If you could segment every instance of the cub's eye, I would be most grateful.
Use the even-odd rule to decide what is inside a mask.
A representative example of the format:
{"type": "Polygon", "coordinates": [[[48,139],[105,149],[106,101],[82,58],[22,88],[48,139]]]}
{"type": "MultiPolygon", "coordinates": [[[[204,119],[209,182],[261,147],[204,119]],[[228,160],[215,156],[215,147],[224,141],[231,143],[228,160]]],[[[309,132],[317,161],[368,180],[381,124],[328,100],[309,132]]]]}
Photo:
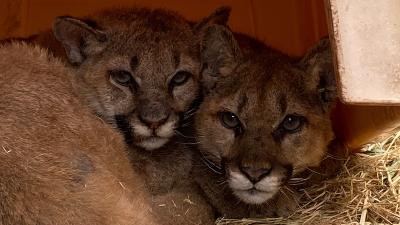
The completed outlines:
{"type": "Polygon", "coordinates": [[[230,112],[218,112],[219,118],[223,126],[229,129],[233,129],[237,134],[242,133],[243,129],[242,130],[242,125],[239,119],[234,113],[230,112]]]}
{"type": "Polygon", "coordinates": [[[170,83],[170,85],[175,86],[179,86],[184,84],[192,75],[192,74],[186,71],[179,71],[181,72],[177,72],[171,80],[170,83]]]}
{"type": "Polygon", "coordinates": [[[300,131],[301,128],[304,122],[304,117],[293,115],[287,115],[281,124],[281,127],[286,131],[290,133],[294,133],[300,131]]]}
{"type": "Polygon", "coordinates": [[[130,72],[122,70],[111,70],[109,72],[111,79],[112,79],[119,84],[124,86],[128,86],[130,85],[132,81],[132,77],[130,72]]]}

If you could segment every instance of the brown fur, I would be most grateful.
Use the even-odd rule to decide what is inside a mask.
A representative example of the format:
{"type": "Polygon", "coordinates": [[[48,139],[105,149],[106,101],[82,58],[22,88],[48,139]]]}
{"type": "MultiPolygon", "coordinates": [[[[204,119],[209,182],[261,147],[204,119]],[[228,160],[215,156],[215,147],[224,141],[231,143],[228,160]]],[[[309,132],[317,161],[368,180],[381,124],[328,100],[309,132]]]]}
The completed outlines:
{"type": "Polygon", "coordinates": [[[163,224],[213,224],[213,215],[212,210],[198,192],[197,187],[188,176],[192,165],[192,154],[179,142],[183,142],[182,137],[171,137],[176,133],[182,136],[182,131],[176,130],[180,124],[188,123],[194,112],[190,106],[198,96],[201,64],[199,43],[203,30],[211,24],[225,24],[229,15],[229,8],[221,8],[198,23],[189,22],[175,13],[163,10],[152,10],[140,8],[131,9],[115,9],[102,12],[84,20],[68,17],[59,17],[54,24],[54,35],[49,31],[36,36],[35,42],[48,49],[71,65],[76,79],[75,88],[94,112],[123,133],[128,144],[133,166],[145,180],[152,195],[154,212],[163,224]],[[158,123],[159,130],[170,122],[167,134],[162,135],[162,142],[151,146],[151,138],[160,135],[147,134],[150,127],[143,119],[156,121],[169,113],[169,117],[163,123],[158,123]],[[138,86],[123,87],[109,76],[112,70],[123,70],[130,73],[138,86]],[[185,84],[171,89],[168,83],[177,71],[186,71],[192,74],[185,84]],[[172,138],[169,144],[165,142],[172,138]]]}
{"type": "Polygon", "coordinates": [[[1,132],[0,145],[0,224],[7,225],[19,224],[23,225],[90,224],[156,224],[152,219],[149,196],[144,189],[143,181],[134,173],[124,148],[123,138],[115,132],[100,119],[93,115],[87,107],[80,102],[72,87],[70,71],[66,69],[62,63],[50,56],[43,50],[19,44],[0,46],[0,118],[0,128],[1,132]]]}
{"type": "Polygon", "coordinates": [[[318,49],[311,52],[299,65],[294,63],[292,59],[253,40],[248,39],[242,42],[245,49],[241,50],[230,31],[220,26],[212,26],[206,33],[206,39],[202,57],[208,64],[204,71],[204,81],[207,85],[209,94],[201,105],[196,117],[196,129],[199,145],[198,162],[204,161],[194,168],[195,178],[211,203],[222,216],[229,218],[236,218],[260,216],[287,216],[296,206],[296,195],[288,191],[286,183],[292,176],[310,167],[318,166],[323,159],[329,144],[333,138],[330,119],[330,113],[334,100],[334,81],[330,59],[329,43],[325,41],[318,49]],[[238,119],[233,122],[229,119],[233,115],[226,112],[232,112],[238,119]],[[236,127],[231,129],[224,121],[236,127]],[[288,120],[297,122],[283,122],[288,120]]]}
{"type": "Polygon", "coordinates": [[[228,8],[221,8],[198,23],[190,23],[174,12],[134,8],[108,10],[92,16],[90,20],[83,20],[67,17],[58,18],[54,24],[54,36],[50,33],[45,33],[38,36],[36,42],[71,64],[77,81],[75,88],[94,112],[123,133],[128,144],[133,166],[145,180],[152,195],[154,212],[163,224],[212,224],[214,216],[208,204],[201,196],[189,175],[192,165],[192,154],[182,144],[182,131],[177,130],[180,124],[188,123],[194,112],[191,107],[198,95],[201,65],[200,54],[200,41],[203,30],[214,23],[225,24],[230,13],[228,8]],[[129,72],[138,85],[133,87],[125,87],[112,80],[109,71],[122,70],[129,72]],[[186,83],[171,89],[168,82],[178,71],[188,71],[191,75],[186,83]],[[150,126],[143,120],[152,120],[156,121],[168,114],[167,120],[158,125],[153,134],[147,134],[150,126]],[[151,138],[162,136],[162,142],[153,144],[151,138]],[[157,134],[168,125],[167,135],[157,134]],[[134,64],[132,58],[136,57],[134,64]],[[173,137],[177,133],[179,137],[173,137]],[[164,144],[171,139],[170,143],[164,144]]]}

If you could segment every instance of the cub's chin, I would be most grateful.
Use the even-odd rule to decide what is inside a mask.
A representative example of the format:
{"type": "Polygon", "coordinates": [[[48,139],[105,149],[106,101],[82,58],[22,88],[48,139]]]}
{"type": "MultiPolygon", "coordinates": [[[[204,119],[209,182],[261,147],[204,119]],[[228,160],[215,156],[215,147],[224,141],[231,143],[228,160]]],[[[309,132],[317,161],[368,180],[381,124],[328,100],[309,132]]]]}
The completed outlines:
{"type": "Polygon", "coordinates": [[[169,120],[156,128],[151,128],[146,125],[142,123],[136,118],[131,121],[129,125],[133,128],[129,131],[133,137],[133,144],[148,151],[152,151],[158,149],[162,147],[170,141],[173,137],[175,133],[175,130],[178,125],[179,120],[177,116],[170,116],[169,120]]]}
{"type": "Polygon", "coordinates": [[[138,146],[146,150],[151,151],[155,150],[156,149],[160,148],[168,142],[170,138],[154,137],[150,137],[143,140],[136,144],[138,146]]]}
{"type": "Polygon", "coordinates": [[[228,182],[231,189],[235,196],[243,202],[250,204],[262,204],[273,198],[279,191],[287,178],[284,173],[278,170],[273,170],[270,175],[263,178],[256,182],[249,180],[246,175],[240,172],[231,170],[230,169],[228,182]]]}
{"type": "Polygon", "coordinates": [[[278,190],[271,192],[267,192],[255,189],[254,187],[253,189],[245,190],[233,190],[233,192],[235,195],[237,197],[242,201],[248,204],[254,204],[259,205],[264,203],[273,198],[278,191],[278,190]]]}

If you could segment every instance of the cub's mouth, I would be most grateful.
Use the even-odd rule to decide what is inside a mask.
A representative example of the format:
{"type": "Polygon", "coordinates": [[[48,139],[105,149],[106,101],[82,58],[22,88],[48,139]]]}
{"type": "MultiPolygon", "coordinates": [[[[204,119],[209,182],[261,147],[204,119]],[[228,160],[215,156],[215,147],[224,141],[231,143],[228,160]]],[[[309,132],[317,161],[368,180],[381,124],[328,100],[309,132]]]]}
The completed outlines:
{"type": "Polygon", "coordinates": [[[223,163],[224,176],[230,188],[235,196],[240,200],[248,204],[262,204],[273,198],[280,190],[285,183],[291,178],[293,171],[292,166],[283,166],[276,163],[267,169],[263,168],[249,166],[245,167],[232,162],[230,163],[223,163]]]}
{"type": "Polygon", "coordinates": [[[288,179],[289,170],[288,171],[282,167],[274,166],[270,171],[258,172],[247,172],[251,169],[242,169],[239,167],[232,166],[228,166],[227,171],[227,177],[229,186],[232,190],[235,196],[239,198],[242,201],[249,204],[262,204],[275,196],[279,191],[282,186],[288,179]]]}
{"type": "Polygon", "coordinates": [[[174,136],[177,125],[179,121],[179,117],[176,115],[170,115],[166,120],[161,123],[156,125],[152,124],[147,124],[141,121],[137,116],[133,115],[129,117],[120,115],[115,117],[117,126],[118,128],[124,135],[126,143],[135,145],[144,149],[144,150],[151,151],[159,148],[168,143],[170,139],[174,136]]]}
{"type": "Polygon", "coordinates": [[[218,176],[223,176],[232,192],[238,199],[245,203],[258,205],[265,203],[274,197],[287,182],[291,179],[293,172],[293,166],[283,166],[278,163],[272,164],[268,169],[250,166],[244,167],[233,161],[229,162],[225,159],[218,163],[218,157],[212,157],[209,155],[205,155],[201,153],[202,162],[214,173],[218,174],[218,176]]]}
{"type": "Polygon", "coordinates": [[[234,193],[239,199],[248,204],[262,204],[264,203],[275,196],[279,189],[277,189],[277,191],[272,192],[268,192],[260,190],[256,189],[258,188],[253,188],[246,190],[236,190],[232,188],[234,193]]]}

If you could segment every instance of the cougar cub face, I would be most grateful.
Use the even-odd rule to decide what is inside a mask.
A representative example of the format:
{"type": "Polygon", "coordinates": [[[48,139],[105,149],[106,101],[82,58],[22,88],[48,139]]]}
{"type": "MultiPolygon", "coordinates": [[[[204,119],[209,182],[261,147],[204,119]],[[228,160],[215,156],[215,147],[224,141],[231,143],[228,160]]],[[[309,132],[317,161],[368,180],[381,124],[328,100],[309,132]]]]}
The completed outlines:
{"type": "MultiPolygon", "coordinates": [[[[301,65],[293,65],[288,58],[278,53],[269,53],[267,49],[256,54],[249,52],[242,56],[231,33],[222,27],[214,27],[209,29],[208,40],[224,52],[216,59],[214,49],[205,49],[205,58],[211,68],[220,68],[206,71],[206,83],[218,76],[219,78],[208,95],[201,106],[196,119],[196,129],[199,140],[199,148],[208,166],[223,174],[221,178],[226,180],[235,196],[244,202],[250,204],[261,204],[272,198],[292,175],[303,170],[308,167],[317,166],[324,155],[328,144],[333,138],[330,121],[330,90],[327,86],[334,83],[329,81],[332,77],[329,60],[322,61],[317,57],[308,55],[301,65]]],[[[326,41],[322,50],[329,56],[329,46],[326,41]]]]}
{"type": "MultiPolygon", "coordinates": [[[[88,103],[102,118],[118,127],[125,134],[126,140],[147,150],[151,150],[161,147],[174,135],[174,130],[179,126],[180,118],[190,107],[192,102],[196,99],[199,87],[198,83],[200,70],[199,45],[197,36],[200,28],[191,26],[188,21],[174,13],[162,10],[137,9],[119,10],[114,9],[100,14],[92,21],[86,21],[68,17],[61,17],[56,20],[53,28],[56,38],[62,42],[69,60],[76,68],[79,88],[88,103]]],[[[223,8],[203,21],[203,25],[219,16],[226,22],[230,9],[223,8]]]]}

